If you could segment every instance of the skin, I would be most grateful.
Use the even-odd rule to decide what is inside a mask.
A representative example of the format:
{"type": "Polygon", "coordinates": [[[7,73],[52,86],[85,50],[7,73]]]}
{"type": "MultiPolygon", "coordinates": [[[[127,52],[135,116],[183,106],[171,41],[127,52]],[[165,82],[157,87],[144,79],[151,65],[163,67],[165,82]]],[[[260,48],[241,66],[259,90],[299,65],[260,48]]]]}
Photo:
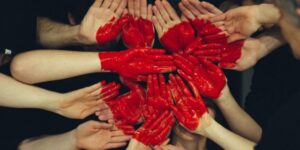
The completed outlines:
{"type": "Polygon", "coordinates": [[[118,148],[126,145],[126,142],[132,137],[124,135],[123,131],[113,129],[113,127],[111,124],[101,123],[97,121],[88,121],[81,124],[75,129],[65,133],[57,135],[38,137],[40,138],[35,138],[24,140],[19,146],[19,150],[25,150],[52,149],[78,150],[81,149],[107,149],[118,148]]]}

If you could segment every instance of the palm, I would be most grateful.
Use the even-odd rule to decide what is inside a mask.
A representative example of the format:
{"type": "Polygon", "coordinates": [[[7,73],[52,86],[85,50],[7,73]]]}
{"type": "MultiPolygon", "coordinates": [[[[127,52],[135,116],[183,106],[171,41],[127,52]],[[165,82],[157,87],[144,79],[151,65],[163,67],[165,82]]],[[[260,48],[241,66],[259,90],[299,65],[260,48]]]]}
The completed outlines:
{"type": "Polygon", "coordinates": [[[80,134],[82,135],[77,135],[81,137],[79,140],[82,145],[87,145],[83,147],[86,147],[88,149],[96,149],[100,148],[105,147],[105,145],[109,143],[111,139],[111,132],[109,130],[97,129],[88,129],[92,131],[85,133],[80,134]],[[101,140],[99,139],[100,137],[101,139],[101,140]]]}
{"type": "Polygon", "coordinates": [[[243,45],[241,57],[237,60],[236,65],[236,70],[238,70],[240,71],[248,69],[252,67],[257,63],[258,59],[258,52],[261,48],[261,44],[259,40],[258,39],[254,39],[250,38],[246,40],[245,39],[244,47],[243,45]]]}

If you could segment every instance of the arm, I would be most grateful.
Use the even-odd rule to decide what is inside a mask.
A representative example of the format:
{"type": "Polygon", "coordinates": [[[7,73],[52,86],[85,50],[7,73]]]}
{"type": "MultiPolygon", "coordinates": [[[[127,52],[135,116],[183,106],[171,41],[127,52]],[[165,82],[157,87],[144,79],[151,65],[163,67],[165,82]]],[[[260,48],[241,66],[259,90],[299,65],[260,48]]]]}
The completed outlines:
{"type": "Polygon", "coordinates": [[[199,125],[195,132],[204,136],[208,137],[208,138],[216,143],[224,149],[229,150],[254,150],[255,143],[240,136],[230,131],[222,126],[213,119],[207,114],[207,113],[203,115],[201,119],[199,119],[199,125]]]}
{"type": "Polygon", "coordinates": [[[257,142],[260,140],[262,133],[262,128],[257,124],[253,118],[246,113],[239,105],[231,94],[231,93],[227,85],[226,85],[223,90],[222,89],[221,95],[217,100],[216,98],[215,102],[219,108],[233,132],[237,134],[253,141],[257,142]]]}
{"type": "Polygon", "coordinates": [[[20,150],[37,150],[41,149],[46,150],[59,149],[68,150],[91,149],[108,149],[117,148],[126,145],[126,143],[130,138],[130,136],[126,136],[122,131],[113,129],[111,124],[102,123],[95,121],[90,121],[83,123],[73,130],[62,134],[40,137],[38,138],[28,139],[22,142],[19,147],[20,150]]]}
{"type": "Polygon", "coordinates": [[[53,48],[58,48],[69,45],[82,45],[86,44],[79,38],[79,30],[80,26],[79,25],[73,26],[53,21],[53,20],[43,17],[38,17],[37,20],[37,37],[38,43],[44,46],[44,47],[53,48]]]}
{"type": "MultiPolygon", "coordinates": [[[[66,93],[59,93],[46,90],[32,86],[21,83],[11,78],[1,74],[0,75],[1,86],[0,91],[0,106],[8,107],[21,108],[34,108],[47,110],[70,118],[78,118],[76,119],[84,118],[92,114],[99,109],[100,104],[96,101],[103,99],[101,96],[101,93],[107,91],[102,89],[112,90],[106,88],[102,84],[98,83],[91,86],[74,91],[66,93]],[[99,94],[100,96],[94,96],[99,94]]],[[[112,94],[108,95],[108,99],[116,95],[112,94]]]]}

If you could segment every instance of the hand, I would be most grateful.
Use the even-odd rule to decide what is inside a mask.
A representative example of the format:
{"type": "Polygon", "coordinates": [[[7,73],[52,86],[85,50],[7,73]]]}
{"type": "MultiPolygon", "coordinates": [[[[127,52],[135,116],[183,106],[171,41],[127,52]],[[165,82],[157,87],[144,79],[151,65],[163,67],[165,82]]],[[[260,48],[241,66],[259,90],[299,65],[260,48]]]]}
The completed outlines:
{"type": "Polygon", "coordinates": [[[167,137],[170,132],[175,121],[175,119],[170,111],[166,111],[164,112],[158,116],[154,115],[147,119],[143,125],[136,131],[133,137],[136,140],[144,144],[145,145],[150,145],[152,146],[159,145],[166,141],[167,139],[167,137]]]}
{"type": "Polygon", "coordinates": [[[79,31],[79,37],[85,44],[90,45],[98,43],[98,44],[102,45],[112,41],[116,39],[120,32],[124,24],[128,21],[126,17],[119,19],[121,16],[126,6],[127,2],[126,0],[95,0],[95,1],[88,11],[84,18],[83,18],[79,31]]]}
{"type": "Polygon", "coordinates": [[[226,82],[226,80],[225,76],[223,72],[219,67],[212,63],[204,59],[198,59],[193,56],[189,55],[188,55],[184,57],[178,54],[174,54],[175,62],[175,63],[179,69],[178,72],[183,78],[187,80],[194,92],[196,97],[200,97],[199,96],[198,90],[203,96],[214,99],[218,98],[220,95],[220,93],[224,87],[226,82]]]}
{"type": "Polygon", "coordinates": [[[245,39],[249,37],[261,27],[262,25],[258,19],[261,14],[256,6],[242,6],[244,7],[240,7],[227,11],[225,14],[212,18],[212,21],[225,21],[225,26],[226,30],[229,34],[228,42],[231,42],[242,39],[245,39]]]}
{"type": "Polygon", "coordinates": [[[158,116],[163,112],[167,110],[170,110],[170,105],[173,105],[173,102],[171,97],[171,93],[170,93],[166,84],[164,76],[161,74],[157,75],[148,75],[147,86],[147,98],[146,102],[143,106],[143,114],[145,119],[151,118],[153,115],[158,116]]]}
{"type": "Polygon", "coordinates": [[[155,6],[153,6],[153,10],[154,14],[153,18],[153,22],[159,37],[161,43],[165,48],[171,52],[176,52],[181,51],[187,46],[189,42],[193,40],[195,36],[195,33],[193,28],[189,22],[182,22],[170,4],[166,1],[157,0],[156,2],[155,0],[155,6]]]}
{"type": "Polygon", "coordinates": [[[126,145],[126,142],[130,140],[131,136],[126,136],[122,131],[118,130],[112,130],[112,125],[95,121],[88,121],[78,126],[74,132],[77,148],[84,149],[107,149],[118,148],[126,145]]]}
{"type": "Polygon", "coordinates": [[[243,71],[248,69],[254,66],[262,56],[260,56],[260,54],[265,48],[259,39],[249,38],[245,40],[241,51],[241,56],[236,62],[236,63],[235,67],[231,68],[234,70],[243,71]]]}
{"type": "Polygon", "coordinates": [[[233,68],[236,66],[236,62],[241,56],[241,50],[244,44],[244,40],[239,40],[241,41],[236,41],[232,43],[226,44],[224,48],[222,48],[221,52],[220,63],[220,67],[228,69],[233,68]]]}
{"type": "Polygon", "coordinates": [[[128,79],[135,81],[143,81],[147,79],[145,75],[158,73],[162,73],[174,71],[176,68],[173,62],[173,57],[169,55],[165,55],[165,50],[160,49],[137,48],[139,49],[131,49],[119,52],[99,52],[99,58],[101,62],[101,69],[103,70],[117,72],[121,76],[128,79]]]}
{"type": "Polygon", "coordinates": [[[122,38],[125,45],[129,48],[137,48],[152,47],[152,46],[154,42],[154,35],[155,35],[154,31],[154,27],[152,23],[152,6],[150,5],[149,4],[147,8],[147,0],[128,0],[129,17],[128,15],[129,20],[128,23],[124,26],[122,34],[122,38]]]}
{"type": "Polygon", "coordinates": [[[181,147],[169,144],[167,145],[163,145],[155,147],[155,149],[153,150],[187,150],[181,147]]]}
{"type": "Polygon", "coordinates": [[[199,39],[199,37],[203,38],[203,40],[210,43],[214,42],[221,43],[219,42],[226,43],[226,39],[227,33],[223,31],[225,28],[222,21],[218,22],[214,22],[213,24],[208,20],[214,17],[222,14],[224,13],[213,5],[207,2],[201,2],[198,0],[181,0],[183,1],[179,3],[179,7],[180,9],[183,13],[184,17],[190,20],[193,25],[193,26],[197,32],[197,36],[199,39]]]}
{"type": "Polygon", "coordinates": [[[82,119],[92,114],[98,110],[99,110],[99,105],[102,103],[99,101],[110,99],[114,97],[118,94],[119,85],[115,84],[116,83],[111,83],[107,85],[106,86],[104,82],[101,82],[85,88],[75,91],[64,94],[62,99],[59,104],[58,108],[57,113],[70,118],[82,119]]]}
{"type": "Polygon", "coordinates": [[[114,122],[117,126],[119,124],[126,125],[134,125],[140,121],[141,121],[142,117],[142,114],[141,107],[143,104],[145,100],[144,95],[142,95],[143,89],[140,88],[142,87],[137,87],[137,89],[135,89],[118,97],[115,99],[106,101],[106,103],[109,107],[113,115],[114,121],[114,122]]]}
{"type": "Polygon", "coordinates": [[[169,86],[170,86],[173,98],[175,102],[175,106],[171,106],[172,109],[180,124],[189,130],[192,131],[196,130],[199,125],[199,120],[202,116],[203,114],[208,112],[208,111],[201,97],[195,98],[184,83],[183,81],[178,75],[174,76],[170,74],[169,86]]]}
{"type": "Polygon", "coordinates": [[[152,148],[151,147],[144,144],[140,142],[135,139],[131,139],[129,143],[127,148],[125,149],[128,150],[152,150],[152,148]]]}

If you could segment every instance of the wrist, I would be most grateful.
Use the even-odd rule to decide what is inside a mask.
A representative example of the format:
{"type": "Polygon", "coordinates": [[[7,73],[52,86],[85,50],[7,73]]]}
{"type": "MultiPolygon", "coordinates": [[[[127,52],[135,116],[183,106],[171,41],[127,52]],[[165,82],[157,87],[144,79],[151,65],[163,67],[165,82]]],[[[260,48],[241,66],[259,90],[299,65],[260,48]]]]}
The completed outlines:
{"type": "Polygon", "coordinates": [[[68,136],[67,141],[68,145],[70,145],[70,150],[79,150],[79,149],[76,144],[76,138],[75,134],[76,136],[75,131],[76,129],[73,130],[68,132],[67,135],[68,136]]]}
{"type": "Polygon", "coordinates": [[[200,118],[198,122],[198,126],[194,132],[194,133],[205,136],[206,137],[207,137],[209,133],[206,131],[212,124],[214,119],[212,118],[211,117],[208,113],[209,112],[207,112],[203,114],[201,118],[200,118]]]}

